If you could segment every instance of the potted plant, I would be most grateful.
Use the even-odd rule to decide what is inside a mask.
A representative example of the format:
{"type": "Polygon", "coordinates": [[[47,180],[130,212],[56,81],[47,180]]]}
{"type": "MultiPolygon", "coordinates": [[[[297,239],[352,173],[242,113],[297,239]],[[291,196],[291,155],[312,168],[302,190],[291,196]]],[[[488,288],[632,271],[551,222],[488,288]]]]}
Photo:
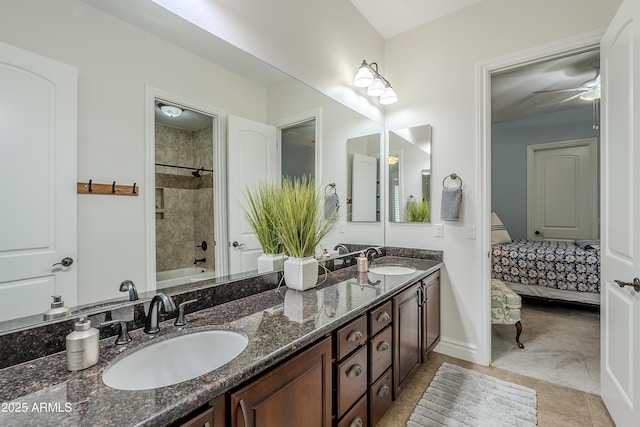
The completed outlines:
{"type": "Polygon", "coordinates": [[[408,203],[407,207],[406,216],[408,222],[430,222],[430,204],[428,200],[423,200],[419,202],[414,200],[413,200],[408,203]]]}
{"type": "Polygon", "coordinates": [[[305,175],[301,178],[284,178],[282,185],[278,208],[274,212],[277,229],[285,254],[290,257],[284,262],[284,276],[287,287],[299,290],[306,290],[316,286],[318,277],[318,262],[314,257],[315,249],[333,226],[337,218],[337,210],[327,219],[325,219],[323,195],[315,185],[314,181],[305,175]]]}
{"type": "Polygon", "coordinates": [[[274,221],[277,216],[275,212],[280,203],[281,192],[279,187],[271,183],[263,182],[258,184],[253,191],[247,190],[247,203],[242,208],[262,248],[263,253],[258,259],[258,269],[259,273],[280,270],[283,268],[284,255],[282,252],[282,246],[276,225],[274,221]]]}

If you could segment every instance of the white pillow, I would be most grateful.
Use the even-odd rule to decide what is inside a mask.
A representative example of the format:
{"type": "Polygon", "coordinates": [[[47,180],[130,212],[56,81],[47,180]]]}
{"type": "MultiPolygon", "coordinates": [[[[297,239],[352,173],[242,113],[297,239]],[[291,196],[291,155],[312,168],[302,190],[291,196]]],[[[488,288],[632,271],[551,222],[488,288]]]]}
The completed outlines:
{"type": "Polygon", "coordinates": [[[500,219],[495,212],[491,212],[491,243],[492,245],[504,243],[510,243],[512,240],[508,232],[500,219]]]}

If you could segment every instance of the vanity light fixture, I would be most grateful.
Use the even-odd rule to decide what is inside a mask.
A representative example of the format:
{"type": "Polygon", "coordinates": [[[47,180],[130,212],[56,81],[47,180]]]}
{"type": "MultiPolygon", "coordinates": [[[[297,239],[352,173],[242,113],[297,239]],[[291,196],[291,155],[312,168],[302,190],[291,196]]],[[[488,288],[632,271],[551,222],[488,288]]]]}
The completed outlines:
{"type": "Polygon", "coordinates": [[[375,97],[380,97],[379,102],[384,105],[388,105],[397,102],[398,98],[389,81],[378,72],[378,64],[373,61],[370,65],[364,59],[354,78],[354,85],[358,87],[367,87],[367,95],[375,97]]]}
{"type": "Polygon", "coordinates": [[[182,109],[176,106],[159,103],[158,106],[164,115],[168,116],[169,117],[178,117],[183,113],[182,109]]]}

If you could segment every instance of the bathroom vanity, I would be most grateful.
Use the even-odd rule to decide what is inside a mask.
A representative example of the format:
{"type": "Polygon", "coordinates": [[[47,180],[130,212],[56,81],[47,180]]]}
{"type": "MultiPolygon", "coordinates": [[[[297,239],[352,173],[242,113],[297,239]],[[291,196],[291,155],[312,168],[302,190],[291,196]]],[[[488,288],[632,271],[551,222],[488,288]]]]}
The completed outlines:
{"type": "Polygon", "coordinates": [[[46,424],[51,425],[220,425],[243,426],[262,424],[273,425],[375,425],[419,364],[424,361],[439,339],[439,271],[442,266],[441,259],[432,260],[393,256],[386,255],[377,263],[411,266],[416,271],[399,275],[358,274],[354,266],[330,273],[324,283],[309,291],[269,290],[188,314],[186,327],[175,328],[171,319],[161,323],[161,330],[157,337],[151,337],[140,330],[131,331],[132,343],[115,347],[113,337],[102,339],[100,361],[96,366],[80,372],[66,372],[63,353],[57,353],[0,370],[0,396],[5,405],[28,410],[0,413],[0,425],[46,424]],[[102,383],[102,374],[112,363],[141,347],[162,340],[212,327],[241,331],[248,337],[248,345],[240,355],[220,368],[191,380],[156,389],[134,391],[113,389],[102,383]],[[44,412],[32,410],[42,404],[60,410],[44,412]]]}

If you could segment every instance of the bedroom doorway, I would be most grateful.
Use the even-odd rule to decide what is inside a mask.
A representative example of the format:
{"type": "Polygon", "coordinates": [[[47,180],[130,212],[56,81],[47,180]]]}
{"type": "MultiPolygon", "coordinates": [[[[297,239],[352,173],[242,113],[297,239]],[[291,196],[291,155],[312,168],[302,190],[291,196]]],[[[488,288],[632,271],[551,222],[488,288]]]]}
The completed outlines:
{"type": "MultiPolygon", "coordinates": [[[[533,164],[527,164],[528,153],[556,141],[594,140],[597,148],[599,140],[599,99],[581,99],[581,95],[592,90],[588,85],[599,83],[599,54],[597,43],[552,54],[547,53],[519,64],[509,64],[490,73],[491,103],[489,140],[487,144],[488,212],[496,212],[509,237],[518,246],[500,248],[492,246],[491,257],[496,258],[495,253],[503,255],[497,268],[489,264],[489,277],[494,269],[503,269],[497,277],[522,298],[521,321],[523,331],[520,339],[525,348],[520,350],[516,344],[516,329],[513,324],[489,326],[490,362],[493,366],[592,393],[599,394],[599,308],[590,297],[585,306],[568,305],[565,300],[582,302],[580,293],[587,288],[599,299],[599,258],[578,247],[579,255],[568,255],[575,247],[572,237],[564,237],[565,242],[552,242],[552,259],[534,260],[535,253],[541,251],[540,247],[528,249],[527,240],[546,240],[531,226],[532,213],[541,210],[530,185],[533,164]],[[556,255],[567,252],[567,259],[576,256],[584,262],[565,264],[565,257],[556,255]],[[510,259],[516,253],[523,253],[528,259],[510,259]],[[589,262],[597,260],[597,269],[589,262]]],[[[542,183],[553,197],[556,208],[575,196],[577,179],[567,180],[574,160],[568,152],[557,158],[564,166],[542,173],[542,183]],[[553,185],[559,179],[562,185],[553,185]]],[[[590,206],[597,216],[599,185],[597,158],[589,158],[591,168],[580,178],[593,184],[595,192],[590,206]]],[[[567,218],[575,219],[581,212],[566,207],[555,211],[557,223],[568,223],[567,218]]],[[[581,238],[592,239],[599,237],[596,217],[593,226],[581,238]]]]}

